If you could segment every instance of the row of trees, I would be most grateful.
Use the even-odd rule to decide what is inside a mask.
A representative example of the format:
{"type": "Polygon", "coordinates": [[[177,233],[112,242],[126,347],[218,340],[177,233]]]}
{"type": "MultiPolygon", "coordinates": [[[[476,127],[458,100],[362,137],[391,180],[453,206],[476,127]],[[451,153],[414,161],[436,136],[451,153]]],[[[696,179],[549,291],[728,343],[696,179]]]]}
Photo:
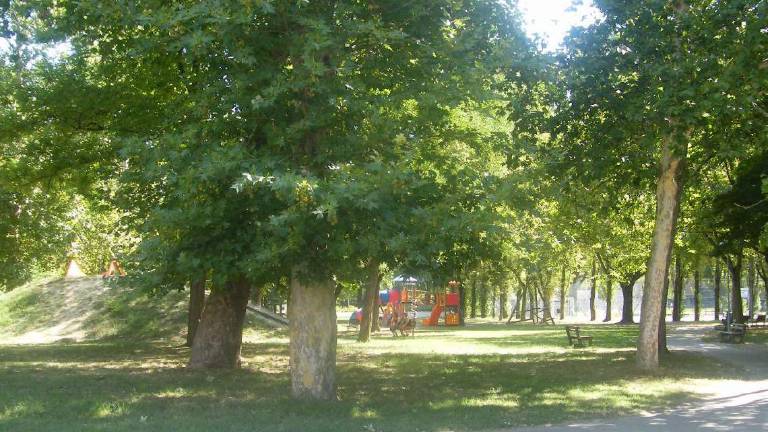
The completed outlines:
{"type": "MultiPolygon", "coordinates": [[[[690,263],[714,255],[739,282],[745,250],[768,263],[766,148],[767,77],[766,2],[742,0],[714,4],[703,1],[596,1],[605,17],[595,25],[573,31],[562,53],[544,54],[522,32],[514,7],[494,0],[319,2],[218,0],[162,2],[36,1],[1,5],[5,49],[0,66],[4,99],[0,132],[3,241],[34,244],[47,236],[74,197],[87,203],[117,236],[134,284],[156,294],[190,287],[191,367],[237,367],[246,303],[255,291],[284,290],[291,316],[290,347],[292,390],[295,397],[335,398],[336,298],[342,290],[363,286],[366,312],[359,340],[369,338],[376,292],[385,271],[427,275],[439,287],[454,279],[464,300],[489,292],[477,286],[497,286],[499,298],[515,296],[550,311],[550,302],[575,275],[602,275],[610,292],[616,284],[630,300],[635,282],[645,275],[638,363],[644,370],[658,367],[659,337],[673,254],[690,263]],[[38,225],[21,223],[25,210],[38,225]]],[[[0,272],[34,268],[11,249],[3,249],[0,272]]],[[[26,249],[37,263],[69,247],[63,240],[43,250],[26,249]]],[[[3,279],[7,289],[27,274],[3,279]]]]}

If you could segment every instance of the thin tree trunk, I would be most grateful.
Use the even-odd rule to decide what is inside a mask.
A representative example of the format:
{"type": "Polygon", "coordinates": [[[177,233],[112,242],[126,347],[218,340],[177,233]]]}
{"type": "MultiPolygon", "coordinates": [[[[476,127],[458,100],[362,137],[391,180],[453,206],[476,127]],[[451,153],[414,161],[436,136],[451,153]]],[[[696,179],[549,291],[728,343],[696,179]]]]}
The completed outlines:
{"type": "Polygon", "coordinates": [[[658,352],[663,354],[669,352],[667,345],[667,332],[666,319],[668,298],[669,288],[669,278],[665,282],[663,292],[660,312],[659,316],[659,328],[657,342],[658,352]]]}
{"type": "Polygon", "coordinates": [[[520,304],[519,312],[520,316],[520,319],[524,320],[526,319],[527,301],[528,292],[525,286],[524,285],[522,289],[521,287],[521,294],[519,302],[520,304]]]}
{"type": "Polygon", "coordinates": [[[747,281],[749,297],[748,302],[748,312],[750,319],[754,317],[755,313],[755,300],[757,296],[756,282],[755,267],[755,261],[753,257],[750,257],[747,264],[747,281]]]}
{"type": "Polygon", "coordinates": [[[744,322],[743,306],[741,291],[741,281],[742,259],[742,255],[739,254],[733,259],[729,257],[727,259],[728,268],[731,278],[731,309],[733,322],[742,323],[744,322]]]}
{"type": "Polygon", "coordinates": [[[214,288],[206,300],[199,325],[196,331],[188,367],[196,369],[209,368],[235,368],[240,366],[240,355],[242,340],[242,331],[251,285],[243,278],[236,278],[218,289],[214,288]]]}
{"type": "Polygon", "coordinates": [[[683,302],[683,285],[684,279],[682,262],[680,254],[678,253],[675,258],[675,266],[673,290],[673,301],[672,322],[680,322],[682,317],[683,302]]]}
{"type": "Polygon", "coordinates": [[[290,321],[290,343],[289,347],[292,396],[301,399],[336,400],[336,336],[337,332],[334,291],[334,283],[330,277],[319,278],[309,275],[301,267],[293,269],[290,285],[289,315],[290,321]]]}
{"type": "Polygon", "coordinates": [[[499,299],[500,305],[499,320],[505,320],[508,316],[507,304],[509,300],[508,297],[508,287],[505,282],[499,289],[500,290],[499,299]]]}
{"type": "Polygon", "coordinates": [[[486,282],[485,278],[481,278],[480,285],[479,299],[480,305],[479,304],[480,310],[480,318],[486,318],[488,313],[488,286],[486,282]]]}
{"type": "Polygon", "coordinates": [[[645,278],[641,314],[640,331],[636,361],[639,368],[643,370],[656,370],[659,364],[659,352],[658,347],[661,307],[665,282],[667,278],[672,251],[683,188],[682,180],[685,161],[685,150],[680,157],[675,155],[671,136],[667,136],[663,142],[656,196],[656,218],[650,258],[645,278]]]}
{"type": "Polygon", "coordinates": [[[694,272],[694,321],[700,321],[700,305],[701,301],[700,284],[700,272],[698,268],[694,272]]]}
{"type": "Polygon", "coordinates": [[[559,318],[561,321],[565,319],[565,310],[566,296],[567,288],[565,284],[566,282],[566,268],[564,264],[561,269],[560,300],[560,309],[559,318]]]}
{"type": "Polygon", "coordinates": [[[605,317],[603,321],[608,322],[612,321],[612,308],[613,286],[613,281],[610,272],[606,274],[606,313],[605,317]]]}
{"type": "Polygon", "coordinates": [[[360,325],[358,337],[358,342],[369,342],[374,314],[376,311],[376,300],[379,290],[380,275],[379,272],[379,260],[371,259],[366,267],[366,281],[362,319],[360,325]]]}
{"type": "Polygon", "coordinates": [[[466,296],[466,292],[463,280],[460,280],[459,283],[458,290],[460,298],[460,311],[459,313],[460,325],[463,326],[465,325],[465,318],[467,302],[466,296]]]}
{"type": "Polygon", "coordinates": [[[590,315],[590,321],[596,321],[596,305],[595,307],[596,299],[596,263],[593,257],[591,276],[590,299],[589,301],[590,315]]]}
{"type": "Polygon", "coordinates": [[[714,316],[715,320],[720,320],[721,308],[720,300],[721,294],[721,280],[722,272],[719,258],[716,260],[714,272],[714,316]]]}
{"type": "Polygon", "coordinates": [[[204,274],[203,276],[195,280],[190,283],[190,293],[188,309],[188,324],[186,342],[186,346],[191,347],[193,344],[194,338],[201,319],[205,301],[205,287],[206,279],[204,274]]]}
{"type": "Polygon", "coordinates": [[[471,318],[476,318],[477,314],[477,291],[478,275],[472,279],[472,285],[470,291],[471,314],[470,315],[471,318]]]}

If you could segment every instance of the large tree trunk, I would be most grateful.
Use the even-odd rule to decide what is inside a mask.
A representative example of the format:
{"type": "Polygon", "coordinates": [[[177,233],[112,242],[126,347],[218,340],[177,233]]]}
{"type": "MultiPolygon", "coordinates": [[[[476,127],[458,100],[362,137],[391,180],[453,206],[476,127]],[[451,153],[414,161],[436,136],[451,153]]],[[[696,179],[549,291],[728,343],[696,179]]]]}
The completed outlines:
{"type": "Polygon", "coordinates": [[[243,325],[250,292],[250,284],[243,278],[238,278],[218,288],[214,287],[205,304],[200,322],[195,335],[188,367],[193,368],[234,368],[239,367],[243,325]]]}
{"type": "Polygon", "coordinates": [[[301,399],[336,400],[336,340],[337,330],[333,280],[329,278],[314,278],[300,268],[294,268],[290,284],[289,314],[290,322],[290,366],[293,397],[301,399]]]}
{"type": "Polygon", "coordinates": [[[622,284],[620,284],[622,292],[622,318],[619,324],[630,324],[634,323],[634,307],[633,303],[634,285],[641,275],[642,274],[633,274],[622,284]]]}
{"type": "Polygon", "coordinates": [[[612,308],[613,286],[613,282],[612,277],[609,272],[606,276],[606,313],[605,317],[603,321],[608,322],[612,321],[612,308]]]}
{"type": "Polygon", "coordinates": [[[559,318],[561,321],[565,319],[565,310],[566,296],[567,288],[565,284],[566,282],[566,268],[564,264],[561,270],[560,299],[560,309],[559,318]]]}
{"type": "Polygon", "coordinates": [[[539,291],[539,295],[541,298],[543,311],[542,316],[545,321],[552,319],[551,310],[551,293],[545,288],[547,287],[543,287],[539,291]]]}
{"type": "Polygon", "coordinates": [[[734,259],[728,256],[727,261],[728,268],[731,278],[731,294],[730,298],[732,318],[734,322],[740,323],[744,322],[743,308],[741,290],[742,255],[738,254],[734,259]]]}
{"type": "Polygon", "coordinates": [[[672,322],[680,322],[682,318],[683,306],[683,297],[684,279],[682,262],[680,254],[675,257],[675,266],[673,290],[673,301],[672,322]]]}
{"type": "Polygon", "coordinates": [[[590,298],[589,302],[590,312],[590,321],[596,321],[596,281],[597,283],[596,276],[596,263],[593,258],[591,276],[590,298]]]}
{"type": "Polygon", "coordinates": [[[659,176],[657,180],[656,205],[656,219],[650,257],[645,277],[637,355],[636,361],[639,368],[645,370],[654,370],[658,368],[659,362],[659,353],[658,346],[661,305],[665,282],[667,278],[679,211],[682,191],[682,179],[685,157],[684,151],[682,157],[674,155],[671,136],[664,138],[659,176]]]}
{"type": "Polygon", "coordinates": [[[721,308],[720,298],[721,296],[721,278],[722,272],[719,259],[716,259],[715,267],[714,272],[714,316],[715,320],[720,320],[721,308]]]}
{"type": "Polygon", "coordinates": [[[195,334],[200,322],[205,302],[205,287],[206,279],[204,275],[202,277],[190,283],[190,292],[188,310],[188,325],[186,342],[186,346],[190,347],[193,345],[195,334]]]}
{"type": "Polygon", "coordinates": [[[700,272],[698,268],[694,272],[694,321],[700,321],[700,305],[701,301],[700,284],[700,272]]]}
{"type": "Polygon", "coordinates": [[[378,317],[376,302],[379,290],[380,277],[379,270],[379,260],[371,259],[366,267],[366,281],[362,319],[360,325],[358,337],[358,342],[368,342],[370,338],[372,323],[374,319],[374,314],[378,317]]]}

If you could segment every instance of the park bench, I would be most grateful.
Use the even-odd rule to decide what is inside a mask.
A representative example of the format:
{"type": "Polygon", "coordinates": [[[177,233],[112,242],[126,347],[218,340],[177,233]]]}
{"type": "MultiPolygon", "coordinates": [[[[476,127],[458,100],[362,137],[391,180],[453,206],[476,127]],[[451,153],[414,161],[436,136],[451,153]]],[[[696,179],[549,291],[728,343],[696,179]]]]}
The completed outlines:
{"type": "Polygon", "coordinates": [[[580,334],[580,328],[577,326],[567,326],[565,327],[569,343],[573,347],[582,347],[591,346],[592,340],[592,336],[585,336],[580,334]]]}
{"type": "Polygon", "coordinates": [[[753,319],[749,321],[749,327],[752,328],[759,327],[763,328],[766,327],[766,315],[764,314],[759,314],[753,319]]]}
{"type": "Polygon", "coordinates": [[[727,329],[719,331],[721,342],[739,343],[743,343],[747,327],[743,324],[739,324],[735,323],[730,325],[731,326],[727,329]]]}

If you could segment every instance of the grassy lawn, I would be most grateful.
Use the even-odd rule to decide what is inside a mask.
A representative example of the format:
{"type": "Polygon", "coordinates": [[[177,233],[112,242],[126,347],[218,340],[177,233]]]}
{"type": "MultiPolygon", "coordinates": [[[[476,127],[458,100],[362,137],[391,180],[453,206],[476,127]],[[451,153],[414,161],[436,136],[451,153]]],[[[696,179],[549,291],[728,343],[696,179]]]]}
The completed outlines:
{"type": "Polygon", "coordinates": [[[718,378],[719,365],[692,356],[674,355],[659,374],[643,375],[633,368],[633,348],[638,328],[631,326],[583,326],[585,332],[595,337],[596,349],[569,350],[562,327],[477,323],[460,330],[421,330],[411,339],[398,339],[382,334],[366,345],[354,343],[353,334],[340,325],[338,371],[339,403],[300,403],[288,399],[289,382],[286,335],[280,331],[267,331],[250,324],[243,352],[245,362],[243,370],[206,372],[184,370],[189,350],[167,342],[131,342],[110,338],[90,342],[0,346],[0,430],[19,431],[55,430],[60,431],[102,430],[107,431],[233,430],[306,431],[420,431],[475,430],[523,425],[555,423],[572,419],[628,413],[674,405],[692,396],[686,389],[703,379],[718,378]]]}

